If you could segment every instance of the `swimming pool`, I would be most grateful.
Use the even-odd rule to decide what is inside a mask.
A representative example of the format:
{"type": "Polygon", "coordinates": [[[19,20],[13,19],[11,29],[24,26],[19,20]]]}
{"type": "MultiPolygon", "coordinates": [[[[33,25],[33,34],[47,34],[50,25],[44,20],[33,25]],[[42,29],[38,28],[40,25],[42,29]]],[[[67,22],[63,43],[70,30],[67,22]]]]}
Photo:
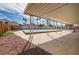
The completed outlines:
{"type": "MultiPolygon", "coordinates": [[[[54,32],[57,30],[55,29],[32,29],[31,31],[32,33],[43,32],[52,32],[50,31],[54,32]]],[[[30,30],[23,30],[24,32],[29,33],[30,33],[30,30]]]]}

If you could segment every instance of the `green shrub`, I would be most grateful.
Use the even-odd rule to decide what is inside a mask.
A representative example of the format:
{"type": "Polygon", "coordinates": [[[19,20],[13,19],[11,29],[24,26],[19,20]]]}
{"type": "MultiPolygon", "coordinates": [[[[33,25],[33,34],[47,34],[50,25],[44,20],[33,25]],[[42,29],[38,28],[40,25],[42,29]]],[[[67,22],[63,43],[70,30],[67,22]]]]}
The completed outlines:
{"type": "Polygon", "coordinates": [[[3,36],[8,36],[14,34],[11,32],[7,32],[3,33],[3,36]]]}

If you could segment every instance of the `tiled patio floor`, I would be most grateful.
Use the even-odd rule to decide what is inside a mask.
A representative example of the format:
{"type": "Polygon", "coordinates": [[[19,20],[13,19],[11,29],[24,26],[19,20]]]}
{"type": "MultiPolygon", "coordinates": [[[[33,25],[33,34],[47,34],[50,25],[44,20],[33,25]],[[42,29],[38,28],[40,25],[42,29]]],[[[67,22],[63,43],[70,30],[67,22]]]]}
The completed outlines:
{"type": "MultiPolygon", "coordinates": [[[[58,54],[62,55],[60,54],[71,55],[75,55],[73,54],[77,55],[75,54],[79,55],[79,32],[75,32],[77,33],[71,33],[67,35],[61,37],[54,40],[52,40],[48,42],[41,44],[38,46],[52,54],[55,54],[60,55],[58,54]]],[[[51,34],[50,36],[52,36],[51,34]]]]}

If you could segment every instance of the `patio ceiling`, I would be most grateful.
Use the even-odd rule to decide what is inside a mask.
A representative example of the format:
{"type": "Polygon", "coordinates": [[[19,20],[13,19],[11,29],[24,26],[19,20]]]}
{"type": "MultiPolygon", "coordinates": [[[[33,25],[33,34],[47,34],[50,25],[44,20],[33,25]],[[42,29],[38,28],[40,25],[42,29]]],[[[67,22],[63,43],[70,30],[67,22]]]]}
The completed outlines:
{"type": "Polygon", "coordinates": [[[70,3],[72,4],[62,3],[29,3],[26,8],[24,12],[26,14],[33,15],[31,16],[36,16],[48,19],[54,20],[65,23],[70,24],[79,24],[79,4],[75,3],[77,4],[73,3],[74,4],[70,3]]]}

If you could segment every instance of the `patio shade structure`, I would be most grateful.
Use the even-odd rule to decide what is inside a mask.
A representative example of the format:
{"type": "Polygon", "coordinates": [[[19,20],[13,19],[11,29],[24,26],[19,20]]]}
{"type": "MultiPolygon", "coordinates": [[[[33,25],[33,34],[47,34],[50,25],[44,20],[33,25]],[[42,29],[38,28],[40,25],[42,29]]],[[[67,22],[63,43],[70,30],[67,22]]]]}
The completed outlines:
{"type": "MultiPolygon", "coordinates": [[[[30,33],[28,42],[30,42],[33,40],[32,35],[31,21],[31,16],[34,16],[39,17],[37,18],[38,21],[38,18],[43,18],[44,18],[48,20],[55,20],[56,24],[56,30],[57,28],[57,22],[61,22],[65,24],[79,24],[79,4],[74,4],[70,3],[72,4],[64,3],[29,3],[26,7],[24,13],[30,15],[30,31],[29,35],[30,33]]],[[[29,45],[28,50],[30,47],[30,45],[29,45]]],[[[62,26],[61,24],[61,28],[62,30],[62,26]]],[[[23,50],[24,52],[25,47],[23,50]]],[[[27,43],[29,44],[30,44],[31,43],[27,43]]],[[[25,48],[27,45],[26,43],[26,45],[25,48]]]]}
{"type": "Polygon", "coordinates": [[[66,3],[29,3],[25,9],[24,13],[27,14],[32,15],[30,16],[35,16],[47,19],[49,19],[61,22],[68,24],[79,24],[79,4],[78,3],[74,4],[76,3],[68,3],[70,4],[66,3]]]}

